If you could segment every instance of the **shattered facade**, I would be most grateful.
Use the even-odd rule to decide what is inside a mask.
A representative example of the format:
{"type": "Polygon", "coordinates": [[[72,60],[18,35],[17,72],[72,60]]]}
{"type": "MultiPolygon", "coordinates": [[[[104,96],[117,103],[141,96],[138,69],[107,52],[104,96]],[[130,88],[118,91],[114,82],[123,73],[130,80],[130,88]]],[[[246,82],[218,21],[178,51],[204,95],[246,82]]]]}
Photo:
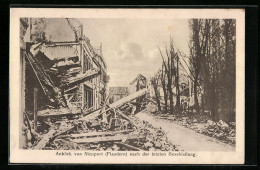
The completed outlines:
{"type": "Polygon", "coordinates": [[[94,110],[98,109],[104,96],[106,79],[106,65],[102,56],[97,54],[93,48],[92,49],[88,39],[84,39],[78,42],[65,42],[45,43],[36,48],[33,52],[35,57],[42,56],[38,58],[45,58],[50,61],[44,63],[49,66],[50,73],[51,72],[58,76],[55,83],[61,90],[64,90],[64,95],[65,101],[69,107],[84,108],[90,110],[94,110]]]}
{"type": "MultiPolygon", "coordinates": [[[[94,49],[87,37],[84,36],[77,41],[65,42],[49,42],[45,41],[32,44],[30,43],[27,44],[28,48],[26,53],[28,64],[30,64],[32,69],[30,75],[37,78],[43,92],[49,100],[48,103],[55,108],[67,107],[72,108],[90,110],[88,111],[99,109],[102,99],[103,101],[106,88],[105,83],[106,85],[107,70],[105,62],[100,49],[94,49]]],[[[45,106],[38,106],[41,107],[45,106]]]]}
{"type": "Polygon", "coordinates": [[[22,84],[21,88],[22,96],[22,101],[21,116],[27,118],[21,121],[21,125],[25,122],[28,127],[29,121],[34,119],[35,125],[37,128],[37,118],[35,121],[35,114],[37,114],[38,119],[44,119],[51,117],[78,114],[87,114],[92,111],[99,109],[101,106],[101,102],[105,101],[106,89],[106,84],[108,80],[106,63],[102,55],[102,49],[95,49],[91,44],[89,39],[84,36],[80,36],[79,40],[73,41],[55,42],[47,41],[40,26],[44,25],[44,19],[37,21],[26,18],[21,18],[20,23],[21,61],[22,84]],[[36,28],[31,23],[40,23],[36,28]],[[27,42],[23,41],[27,38],[27,42]],[[28,43],[28,38],[31,40],[28,43]],[[28,36],[28,31],[30,35],[28,36]]]}

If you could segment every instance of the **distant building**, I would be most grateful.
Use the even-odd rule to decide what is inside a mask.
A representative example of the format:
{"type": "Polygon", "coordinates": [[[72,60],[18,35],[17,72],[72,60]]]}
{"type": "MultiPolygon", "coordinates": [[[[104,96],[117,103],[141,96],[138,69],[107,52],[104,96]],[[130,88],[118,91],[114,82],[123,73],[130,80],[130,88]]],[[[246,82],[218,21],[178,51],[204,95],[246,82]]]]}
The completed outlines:
{"type": "MultiPolygon", "coordinates": [[[[129,89],[129,93],[133,93],[143,89],[146,88],[148,88],[147,78],[141,74],[138,74],[136,78],[130,82],[129,89]]],[[[145,100],[143,99],[147,96],[141,96],[140,98],[139,96],[136,100],[132,101],[132,104],[135,104],[136,108],[135,113],[138,113],[140,111],[142,102],[145,100]]]]}
{"type": "Polygon", "coordinates": [[[110,103],[111,103],[127,96],[128,96],[128,87],[109,87],[110,103]]]}
{"type": "Polygon", "coordinates": [[[136,78],[130,82],[129,87],[129,93],[133,93],[142,89],[147,88],[147,78],[141,74],[138,74],[136,78]]]}

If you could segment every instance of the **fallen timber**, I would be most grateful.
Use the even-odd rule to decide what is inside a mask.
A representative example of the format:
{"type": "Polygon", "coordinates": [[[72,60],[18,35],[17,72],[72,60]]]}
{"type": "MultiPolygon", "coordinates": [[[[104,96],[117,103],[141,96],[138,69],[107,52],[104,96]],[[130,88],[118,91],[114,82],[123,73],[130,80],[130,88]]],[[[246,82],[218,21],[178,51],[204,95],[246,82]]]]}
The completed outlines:
{"type": "Polygon", "coordinates": [[[66,85],[69,86],[70,86],[77,83],[84,81],[86,79],[99,73],[99,70],[97,69],[91,69],[93,70],[89,70],[85,73],[81,73],[79,74],[75,77],[70,78],[67,80],[65,81],[67,81],[66,85]]]}
{"type": "MultiPolygon", "coordinates": [[[[136,92],[130,95],[115,102],[109,105],[108,104],[108,109],[107,109],[103,112],[106,112],[110,110],[110,109],[114,109],[135,99],[146,94],[147,90],[148,89],[143,89],[141,90],[136,92]]],[[[50,140],[51,139],[53,138],[58,135],[56,134],[54,137],[54,135],[56,132],[52,130],[50,131],[52,132],[47,133],[43,138],[33,149],[42,149],[50,140]]],[[[76,120],[83,121],[88,121],[94,119],[100,115],[102,115],[101,109],[98,109],[92,113],[81,118],[76,120]]],[[[61,126],[59,126],[57,131],[61,131],[61,132],[57,134],[59,135],[63,133],[65,133],[71,130],[76,126],[72,125],[71,127],[67,127],[65,128],[61,126]]],[[[132,122],[130,118],[117,110],[114,110],[118,113],[123,117],[131,122],[132,122]]],[[[120,142],[120,139],[119,140],[120,142]]]]}
{"type": "Polygon", "coordinates": [[[118,114],[122,117],[127,120],[131,123],[134,123],[132,119],[127,116],[120,111],[118,110],[120,109],[115,109],[115,110],[117,113],[118,114]]]}
{"type": "Polygon", "coordinates": [[[40,140],[36,146],[31,149],[35,150],[40,150],[41,149],[46,145],[56,132],[56,130],[52,129],[45,135],[44,136],[41,141],[40,140]]]}
{"type": "MultiPolygon", "coordinates": [[[[116,101],[113,103],[107,106],[110,107],[103,112],[105,112],[109,111],[111,109],[119,107],[122,105],[132,101],[133,100],[146,94],[147,90],[148,89],[143,89],[127,96],[126,97],[116,101]]],[[[102,114],[104,113],[99,111],[101,110],[99,109],[94,112],[79,119],[79,120],[83,120],[85,121],[93,119],[102,114]]]]}
{"type": "MultiPolygon", "coordinates": [[[[59,133],[54,133],[54,136],[49,138],[50,139],[47,145],[43,148],[41,144],[42,149],[61,150],[70,150],[70,149],[105,151],[140,151],[144,150],[148,151],[178,151],[178,148],[170,143],[169,142],[166,135],[160,128],[156,128],[152,127],[149,123],[145,121],[141,121],[134,116],[128,117],[133,121],[132,125],[121,130],[117,129],[111,131],[110,128],[100,129],[98,127],[94,129],[90,127],[86,128],[87,132],[82,133],[84,128],[80,124],[76,124],[74,129],[69,132],[64,133],[63,134],[64,130],[59,133]]],[[[126,121],[118,114],[117,109],[113,109],[109,111],[111,116],[110,120],[118,117],[119,121],[126,121]]],[[[100,117],[90,122],[100,122],[102,125],[102,120],[100,117]]],[[[67,124],[63,121],[63,127],[67,124]]],[[[83,122],[80,123],[84,124],[84,120],[83,122]]],[[[54,127],[55,129],[59,127],[54,127]]],[[[64,129],[66,128],[59,128],[64,129]]]]}
{"type": "Polygon", "coordinates": [[[77,114],[81,114],[81,109],[75,108],[62,108],[60,109],[47,109],[38,111],[38,117],[46,117],[59,116],[72,115],[77,114]]]}
{"type": "Polygon", "coordinates": [[[31,149],[35,150],[40,150],[45,147],[48,142],[52,139],[68,131],[69,130],[73,129],[75,127],[68,126],[64,127],[64,125],[62,129],[59,129],[51,128],[49,132],[43,136],[43,138],[37,143],[38,144],[31,149]]]}
{"type": "Polygon", "coordinates": [[[43,136],[42,140],[34,147],[30,149],[40,150],[38,149],[65,150],[75,149],[84,150],[109,151],[160,151],[158,150],[167,151],[175,151],[179,149],[174,145],[169,142],[167,138],[160,128],[155,128],[151,126],[148,122],[144,121],[140,121],[134,116],[128,116],[124,114],[120,107],[128,101],[134,99],[140,95],[138,92],[138,95],[134,95],[128,100],[123,100],[123,102],[116,102],[120,104],[113,103],[109,105],[104,104],[103,110],[105,110],[108,112],[107,117],[109,121],[109,124],[104,122],[101,115],[103,111],[101,109],[89,114],[91,115],[96,112],[98,112],[95,118],[85,120],[75,119],[71,121],[65,120],[66,121],[61,121],[61,125],[57,126],[57,124],[49,129],[53,129],[43,136]],[[112,129],[111,126],[111,120],[117,120],[112,123],[112,129]],[[115,107],[111,108],[111,105],[115,107]]]}

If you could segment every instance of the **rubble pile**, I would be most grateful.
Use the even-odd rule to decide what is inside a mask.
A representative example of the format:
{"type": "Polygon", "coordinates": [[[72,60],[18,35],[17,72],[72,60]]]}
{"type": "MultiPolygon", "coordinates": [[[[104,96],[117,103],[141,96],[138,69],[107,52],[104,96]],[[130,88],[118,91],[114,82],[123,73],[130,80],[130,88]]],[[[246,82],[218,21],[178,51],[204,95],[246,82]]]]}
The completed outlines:
{"type": "Polygon", "coordinates": [[[229,125],[221,120],[218,122],[214,122],[210,120],[209,119],[205,125],[205,127],[200,130],[200,133],[205,134],[209,136],[211,136],[226,142],[233,144],[235,144],[235,133],[236,135],[235,128],[235,123],[233,122],[229,125]]]}
{"type": "Polygon", "coordinates": [[[135,132],[146,136],[145,141],[142,142],[144,143],[135,143],[138,145],[144,150],[155,151],[178,151],[178,149],[176,145],[172,145],[168,140],[166,135],[162,130],[161,128],[155,128],[150,124],[146,121],[139,121],[139,119],[135,118],[135,126],[139,128],[135,131],[135,132]]]}
{"type": "Polygon", "coordinates": [[[183,117],[179,117],[181,118],[175,117],[173,120],[179,124],[184,126],[197,132],[198,133],[204,134],[208,136],[216,138],[222,141],[223,142],[228,143],[234,145],[235,143],[235,133],[236,135],[235,128],[235,123],[233,122],[230,123],[230,125],[221,120],[217,121],[219,122],[215,122],[211,120],[204,120],[206,119],[205,116],[202,116],[200,120],[200,118],[194,118],[185,116],[183,117]]]}
{"type": "MultiPolygon", "coordinates": [[[[105,151],[138,151],[142,150],[151,151],[178,151],[177,147],[169,142],[165,133],[159,128],[154,128],[152,125],[145,121],[141,121],[132,115],[133,105],[129,102],[144,94],[145,90],[143,90],[113,103],[108,106],[105,102],[102,107],[102,108],[86,115],[82,113],[80,114],[73,114],[73,117],[69,114],[58,114],[52,115],[43,113],[39,120],[39,129],[38,133],[33,132],[29,133],[36,139],[29,140],[28,149],[32,149],[37,150],[41,149],[46,150],[82,150],[105,151]]],[[[29,124],[33,124],[32,120],[29,124]]]]}
{"type": "Polygon", "coordinates": [[[127,96],[108,104],[106,89],[109,77],[106,73],[107,67],[100,49],[100,55],[92,46],[87,37],[80,40],[76,38],[76,42],[61,42],[35,41],[26,44],[25,57],[25,87],[24,92],[27,99],[25,102],[25,109],[27,113],[24,114],[24,126],[23,130],[26,142],[26,148],[36,150],[65,150],[69,149],[98,150],[177,150],[176,146],[171,145],[168,141],[166,136],[161,129],[156,129],[146,122],[140,122],[130,115],[139,112],[146,107],[145,97],[148,92],[146,78],[140,74],[131,84],[136,84],[136,91],[127,96]],[[32,82],[30,78],[34,78],[32,82]]]}
{"type": "MultiPolygon", "coordinates": [[[[102,138],[98,138],[95,140],[89,140],[89,143],[84,143],[83,144],[84,140],[75,140],[71,139],[67,140],[68,144],[64,145],[59,145],[63,147],[57,148],[58,149],[77,149],[74,142],[76,142],[78,147],[85,150],[90,150],[109,151],[114,150],[112,151],[134,150],[143,150],[156,151],[163,150],[161,151],[177,150],[176,146],[169,143],[166,136],[161,129],[156,129],[146,122],[140,121],[137,119],[134,121],[137,126],[134,126],[129,129],[118,131],[99,131],[99,135],[103,133],[106,138],[102,142],[102,138]],[[68,148],[69,144],[72,148],[68,148]]],[[[97,129],[93,129],[88,133],[97,133],[97,129]]],[[[76,135],[69,135],[65,137],[74,137],[76,135]]],[[[61,143],[63,141],[58,138],[61,143]]],[[[56,142],[57,138],[53,141],[56,142]]],[[[107,129],[102,129],[105,130],[107,129]]]]}
{"type": "Polygon", "coordinates": [[[193,114],[191,115],[187,113],[185,113],[180,116],[173,115],[168,113],[160,113],[155,105],[150,102],[147,106],[146,111],[148,113],[150,113],[154,115],[158,118],[165,119],[173,122],[173,121],[180,125],[184,126],[201,134],[216,138],[223,142],[233,145],[235,145],[236,141],[235,139],[236,131],[235,126],[236,128],[235,122],[232,122],[228,124],[220,119],[217,123],[209,119],[208,116],[202,115],[193,114]]]}
{"type": "Polygon", "coordinates": [[[48,132],[46,130],[40,133],[34,133],[37,138],[37,142],[33,145],[28,145],[28,148],[36,149],[51,150],[84,150],[107,151],[126,151],[124,150],[137,151],[143,150],[152,151],[178,151],[177,147],[169,142],[164,132],[160,129],[152,127],[152,125],[145,121],[140,121],[136,118],[132,116],[128,118],[131,119],[131,123],[125,119],[121,118],[113,113],[111,113],[108,123],[103,121],[100,117],[90,121],[74,120],[63,119],[62,121],[57,121],[49,128],[48,132]],[[49,140],[44,147],[36,147],[40,144],[38,143],[44,139],[49,140]],[[72,129],[64,133],[65,130],[72,128],[72,129]]]}

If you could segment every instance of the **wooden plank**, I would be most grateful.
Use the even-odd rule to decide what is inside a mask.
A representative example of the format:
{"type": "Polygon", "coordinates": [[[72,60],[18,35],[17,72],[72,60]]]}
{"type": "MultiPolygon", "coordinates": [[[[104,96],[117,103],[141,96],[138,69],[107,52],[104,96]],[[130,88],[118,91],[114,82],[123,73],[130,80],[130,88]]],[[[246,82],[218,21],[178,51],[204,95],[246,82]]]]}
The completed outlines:
{"type": "Polygon", "coordinates": [[[120,142],[115,142],[115,144],[120,145],[127,148],[131,149],[133,151],[145,151],[141,149],[127,144],[120,142]]]}
{"type": "Polygon", "coordinates": [[[75,134],[71,134],[67,136],[74,138],[81,137],[86,137],[97,136],[110,135],[114,135],[119,133],[123,133],[135,131],[133,129],[129,129],[129,130],[114,131],[104,132],[91,132],[87,133],[75,134]]]}
{"type": "Polygon", "coordinates": [[[69,113],[59,114],[55,114],[43,115],[37,116],[43,118],[43,117],[47,118],[45,117],[51,117],[60,116],[58,117],[67,116],[78,115],[81,113],[80,112],[76,113],[69,113]]]}
{"type": "Polygon", "coordinates": [[[115,103],[110,104],[109,107],[114,108],[112,107],[117,107],[129,102],[141,96],[145,95],[145,94],[147,90],[148,89],[143,89],[141,90],[131,94],[130,95],[123,98],[114,102],[115,103]]]}
{"type": "Polygon", "coordinates": [[[44,135],[42,139],[40,140],[36,146],[31,149],[35,150],[41,150],[49,141],[57,131],[53,129],[51,129],[48,133],[44,135]]]}
{"type": "Polygon", "coordinates": [[[117,109],[115,111],[122,117],[127,120],[131,123],[133,124],[134,122],[132,119],[117,109]]]}
{"type": "Polygon", "coordinates": [[[74,127],[71,125],[67,126],[60,126],[62,127],[56,130],[52,128],[50,129],[48,133],[44,135],[42,139],[37,143],[38,144],[31,149],[35,150],[40,150],[45,147],[48,142],[52,139],[58,136],[59,135],[61,135],[68,131],[73,129],[74,127]]]}
{"type": "Polygon", "coordinates": [[[74,94],[72,94],[67,100],[67,102],[71,102],[70,101],[74,96],[74,94]]]}
{"type": "MultiPolygon", "coordinates": [[[[69,91],[73,90],[74,89],[78,88],[78,85],[75,86],[64,91],[66,93],[69,91]]],[[[70,94],[71,94],[71,93],[70,92],[70,94]]],[[[66,95],[67,94],[65,94],[65,95],[66,95]]]]}
{"type": "MultiPolygon", "coordinates": [[[[108,104],[109,108],[105,110],[105,112],[109,111],[111,108],[115,108],[120,106],[133,100],[137,98],[138,97],[142,96],[146,93],[147,89],[143,89],[139,91],[138,91],[115,102],[109,105],[108,104]]],[[[99,111],[101,110],[99,109],[94,112],[79,119],[79,120],[83,120],[85,121],[93,119],[102,114],[104,113],[99,111]]]]}
{"type": "Polygon", "coordinates": [[[95,75],[99,73],[99,70],[95,69],[91,69],[93,70],[88,70],[87,72],[82,74],[78,74],[76,77],[70,78],[66,81],[68,81],[67,85],[73,84],[78,82],[81,81],[82,81],[87,78],[91,76],[95,75]]]}
{"type": "Polygon", "coordinates": [[[58,116],[62,116],[71,115],[80,114],[81,112],[81,110],[80,109],[76,109],[72,108],[71,109],[67,108],[62,108],[60,109],[47,109],[39,111],[38,112],[38,117],[45,117],[58,116]]]}
{"type": "Polygon", "coordinates": [[[145,136],[135,135],[116,135],[118,136],[114,136],[100,137],[89,138],[83,139],[73,139],[72,141],[76,143],[86,143],[101,142],[115,141],[119,141],[133,139],[138,139],[145,138],[145,136]]]}
{"type": "MultiPolygon", "coordinates": [[[[126,97],[121,99],[116,102],[109,105],[107,105],[111,108],[105,110],[106,111],[110,110],[112,108],[121,106],[122,105],[129,102],[130,101],[134,100],[134,99],[143,95],[146,93],[147,89],[143,89],[130,95],[126,97]]],[[[102,109],[99,109],[95,111],[90,114],[87,115],[77,120],[79,120],[88,121],[95,118],[103,113],[99,111],[102,109]]],[[[70,130],[69,127],[66,131],[72,130],[71,129],[75,127],[73,125],[70,130]]],[[[125,116],[127,117],[126,114],[125,116]]]]}

